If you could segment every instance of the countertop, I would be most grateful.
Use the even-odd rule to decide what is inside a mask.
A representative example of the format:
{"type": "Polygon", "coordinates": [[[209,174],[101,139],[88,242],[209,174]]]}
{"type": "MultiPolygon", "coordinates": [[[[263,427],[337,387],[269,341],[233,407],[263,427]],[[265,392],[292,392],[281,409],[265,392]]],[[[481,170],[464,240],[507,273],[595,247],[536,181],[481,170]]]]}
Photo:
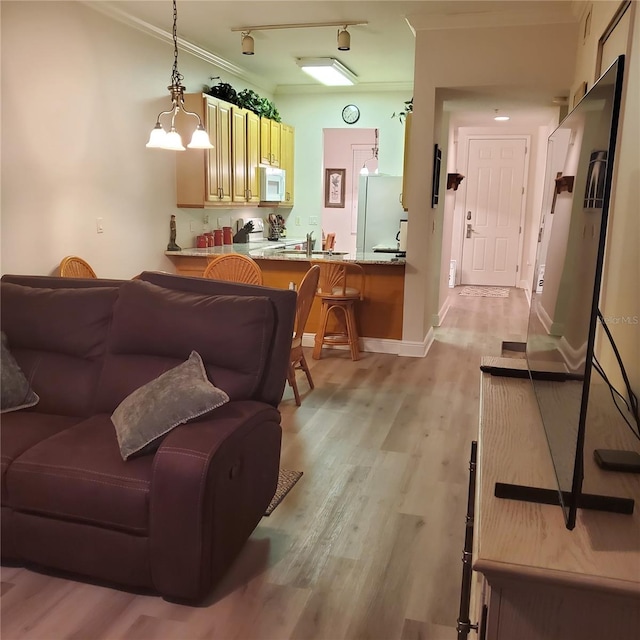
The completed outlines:
{"type": "MultiPolygon", "coordinates": [[[[283,238],[279,241],[267,241],[228,245],[206,248],[187,248],[180,251],[165,251],[165,255],[169,256],[196,257],[204,257],[229,253],[238,253],[256,259],[306,261],[310,260],[305,253],[298,255],[283,255],[278,251],[284,249],[294,250],[298,244],[301,249],[304,245],[307,239],[283,238]]],[[[380,264],[405,265],[405,257],[398,257],[393,253],[356,252],[344,254],[338,253],[332,255],[330,259],[340,259],[361,264],[380,264]]],[[[330,258],[326,255],[314,254],[313,259],[330,258]]]]}

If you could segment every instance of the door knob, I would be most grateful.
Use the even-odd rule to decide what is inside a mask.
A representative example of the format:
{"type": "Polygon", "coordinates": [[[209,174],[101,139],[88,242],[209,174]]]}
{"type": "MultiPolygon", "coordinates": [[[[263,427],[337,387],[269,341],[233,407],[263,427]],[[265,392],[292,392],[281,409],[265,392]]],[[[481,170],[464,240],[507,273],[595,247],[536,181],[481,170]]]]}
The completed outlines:
{"type": "Polygon", "coordinates": [[[466,239],[471,238],[472,230],[472,225],[471,223],[467,223],[466,228],[467,226],[466,235],[466,239]]]}

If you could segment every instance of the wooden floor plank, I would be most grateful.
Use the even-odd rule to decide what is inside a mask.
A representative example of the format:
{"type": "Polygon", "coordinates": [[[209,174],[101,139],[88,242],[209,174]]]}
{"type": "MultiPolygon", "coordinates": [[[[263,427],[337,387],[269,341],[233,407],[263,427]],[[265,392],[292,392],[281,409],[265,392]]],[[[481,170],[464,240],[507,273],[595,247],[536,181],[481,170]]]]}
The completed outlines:
{"type": "Polygon", "coordinates": [[[316,388],[310,391],[302,374],[299,381],[303,405],[297,408],[288,385],[281,407],[283,430],[282,467],[304,471],[304,475],[270,517],[263,519],[229,572],[200,607],[171,604],[155,596],[134,594],[10,567],[2,567],[1,636],[3,640],[355,640],[455,640],[467,493],[469,445],[478,432],[479,366],[482,355],[501,355],[502,341],[523,341],[526,337],[527,303],[522,291],[512,289],[508,298],[461,297],[455,288],[450,293],[451,306],[426,358],[404,358],[386,354],[363,353],[360,361],[352,362],[347,351],[324,349],[321,361],[308,358],[316,388]]]}

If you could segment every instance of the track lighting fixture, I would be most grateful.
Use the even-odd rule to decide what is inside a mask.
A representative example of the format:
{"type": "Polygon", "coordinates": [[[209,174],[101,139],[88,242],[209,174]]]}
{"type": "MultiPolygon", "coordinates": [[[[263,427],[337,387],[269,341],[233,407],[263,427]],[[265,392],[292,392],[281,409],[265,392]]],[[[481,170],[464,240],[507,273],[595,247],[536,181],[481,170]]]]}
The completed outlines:
{"type": "Polygon", "coordinates": [[[174,60],[171,78],[171,84],[166,88],[171,92],[172,108],[166,111],[162,111],[157,117],[155,126],[151,132],[147,147],[181,151],[185,150],[181,137],[175,127],[175,121],[177,114],[181,111],[187,115],[195,117],[198,121],[197,127],[188,146],[189,148],[206,149],[214,148],[198,114],[184,109],[184,94],[185,88],[182,84],[183,77],[178,70],[177,19],[177,11],[176,0],[173,0],[173,28],[174,60]],[[160,121],[161,117],[171,113],[171,125],[169,133],[165,130],[160,121]]]}
{"type": "Polygon", "coordinates": [[[347,26],[346,24],[342,30],[338,30],[337,41],[338,46],[338,50],[343,51],[350,51],[350,34],[347,30],[347,26]]]}
{"type": "Polygon", "coordinates": [[[254,38],[250,35],[251,31],[245,31],[247,32],[242,32],[241,36],[242,52],[245,55],[254,55],[254,38]]]}
{"type": "Polygon", "coordinates": [[[332,27],[339,27],[337,35],[337,48],[341,51],[350,51],[350,34],[347,29],[351,26],[356,26],[367,25],[368,21],[351,21],[347,22],[336,22],[275,24],[265,25],[256,25],[230,28],[232,32],[241,32],[242,36],[242,53],[246,55],[254,55],[254,42],[253,37],[249,34],[253,31],[270,30],[293,29],[332,27]]]}

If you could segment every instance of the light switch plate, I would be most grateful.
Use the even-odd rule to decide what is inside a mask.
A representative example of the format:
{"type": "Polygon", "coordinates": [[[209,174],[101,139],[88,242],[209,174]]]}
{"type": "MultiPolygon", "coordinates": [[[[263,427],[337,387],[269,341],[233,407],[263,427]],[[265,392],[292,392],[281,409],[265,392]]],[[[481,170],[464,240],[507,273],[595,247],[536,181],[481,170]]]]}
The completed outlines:
{"type": "Polygon", "coordinates": [[[96,220],[96,231],[99,235],[100,234],[104,232],[103,219],[102,217],[98,217],[96,220]]]}
{"type": "Polygon", "coordinates": [[[318,217],[316,216],[310,216],[309,219],[309,225],[316,226],[318,225],[318,217]]]}

